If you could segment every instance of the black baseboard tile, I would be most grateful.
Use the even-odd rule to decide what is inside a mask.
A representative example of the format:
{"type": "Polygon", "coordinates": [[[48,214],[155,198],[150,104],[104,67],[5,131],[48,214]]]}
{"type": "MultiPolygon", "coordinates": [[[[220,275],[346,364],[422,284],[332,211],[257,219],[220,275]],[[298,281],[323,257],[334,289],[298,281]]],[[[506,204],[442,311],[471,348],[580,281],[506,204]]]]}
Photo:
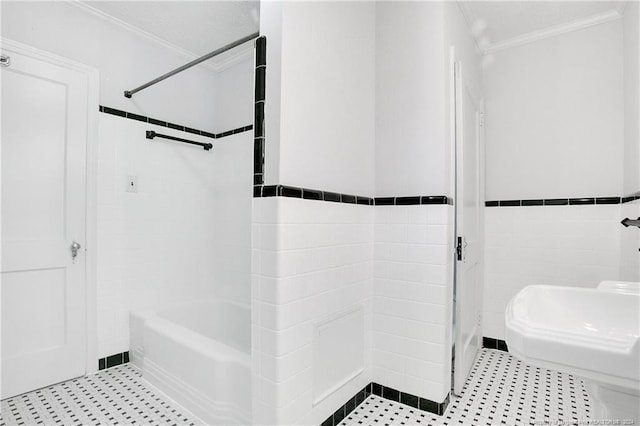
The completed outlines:
{"type": "Polygon", "coordinates": [[[129,352],[128,351],[116,354],[115,354],[102,358],[98,359],[98,369],[101,370],[119,365],[124,364],[129,362],[129,352]]]}
{"type": "Polygon", "coordinates": [[[337,409],[334,413],[321,423],[321,426],[338,426],[341,421],[348,417],[351,412],[371,394],[400,403],[419,410],[439,415],[443,415],[450,402],[450,395],[448,394],[443,402],[439,403],[394,389],[374,382],[371,382],[350,399],[343,405],[337,409]]]}
{"type": "Polygon", "coordinates": [[[359,391],[351,398],[324,421],[321,424],[321,426],[336,426],[354,410],[360,404],[371,394],[371,382],[359,391]]]}
{"type": "Polygon", "coordinates": [[[506,342],[507,341],[487,337],[483,337],[483,341],[482,344],[483,348],[495,349],[500,350],[506,352],[508,352],[508,348],[506,342]]]}
{"type": "Polygon", "coordinates": [[[396,389],[384,386],[382,386],[382,397],[389,400],[397,402],[400,402],[400,391],[396,390],[396,389]]]}

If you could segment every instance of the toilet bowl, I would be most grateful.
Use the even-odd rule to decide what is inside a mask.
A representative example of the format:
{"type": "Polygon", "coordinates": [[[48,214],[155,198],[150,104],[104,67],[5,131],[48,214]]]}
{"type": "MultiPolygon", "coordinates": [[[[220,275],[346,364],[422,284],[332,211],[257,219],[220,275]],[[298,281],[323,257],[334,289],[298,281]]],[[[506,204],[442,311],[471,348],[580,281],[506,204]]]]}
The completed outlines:
{"type": "Polygon", "coordinates": [[[640,294],[633,291],[634,285],[605,284],[596,289],[539,285],[525,287],[508,304],[505,317],[506,325],[506,339],[509,350],[513,355],[532,365],[568,373],[583,379],[594,404],[591,414],[592,420],[628,421],[640,424],[640,294]]]}

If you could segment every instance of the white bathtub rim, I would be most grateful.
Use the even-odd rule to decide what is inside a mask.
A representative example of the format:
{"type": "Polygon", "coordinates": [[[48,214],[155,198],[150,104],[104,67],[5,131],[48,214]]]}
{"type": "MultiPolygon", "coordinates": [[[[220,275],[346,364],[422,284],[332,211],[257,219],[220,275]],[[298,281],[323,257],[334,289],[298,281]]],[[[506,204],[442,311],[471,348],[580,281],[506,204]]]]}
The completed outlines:
{"type": "Polygon", "coordinates": [[[187,308],[194,305],[219,304],[227,304],[242,308],[250,311],[251,307],[251,303],[242,303],[232,299],[216,298],[214,299],[200,300],[196,300],[157,305],[147,307],[143,309],[131,311],[130,314],[144,318],[155,315],[161,317],[158,313],[163,311],[187,308]]]}
{"type": "MultiPolygon", "coordinates": [[[[156,315],[151,315],[145,319],[144,327],[156,333],[167,336],[176,342],[210,358],[222,361],[235,362],[251,368],[251,357],[250,352],[244,352],[185,327],[177,324],[172,321],[162,318],[156,315]]],[[[146,354],[144,358],[148,358],[146,354]]]]}

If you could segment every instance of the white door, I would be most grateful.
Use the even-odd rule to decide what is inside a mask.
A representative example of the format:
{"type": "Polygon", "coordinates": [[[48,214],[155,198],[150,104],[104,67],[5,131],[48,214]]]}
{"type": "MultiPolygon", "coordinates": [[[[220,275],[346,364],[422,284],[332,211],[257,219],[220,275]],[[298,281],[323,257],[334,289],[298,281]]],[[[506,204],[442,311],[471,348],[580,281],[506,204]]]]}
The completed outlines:
{"type": "Polygon", "coordinates": [[[457,254],[455,281],[455,308],[454,393],[460,394],[481,344],[480,319],[481,301],[480,252],[481,254],[480,223],[480,128],[481,111],[479,103],[473,97],[465,83],[459,63],[455,63],[454,77],[455,97],[456,194],[456,232],[457,254]]]}
{"type": "Polygon", "coordinates": [[[1,274],[1,397],[5,398],[85,374],[86,365],[85,260],[84,250],[85,238],[86,204],[87,78],[85,74],[20,53],[3,49],[2,54],[9,57],[10,65],[1,68],[1,237],[2,241],[1,274]],[[71,247],[74,241],[83,246],[73,261],[71,247]]]}

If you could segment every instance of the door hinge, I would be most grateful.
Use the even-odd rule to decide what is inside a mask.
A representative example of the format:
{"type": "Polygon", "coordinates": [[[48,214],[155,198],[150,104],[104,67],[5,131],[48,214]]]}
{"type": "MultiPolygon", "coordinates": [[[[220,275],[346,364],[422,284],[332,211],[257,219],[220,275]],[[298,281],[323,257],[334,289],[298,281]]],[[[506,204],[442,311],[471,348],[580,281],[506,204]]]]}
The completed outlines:
{"type": "Polygon", "coordinates": [[[462,238],[460,235],[457,239],[456,251],[457,259],[458,261],[462,261],[462,238]]]}

